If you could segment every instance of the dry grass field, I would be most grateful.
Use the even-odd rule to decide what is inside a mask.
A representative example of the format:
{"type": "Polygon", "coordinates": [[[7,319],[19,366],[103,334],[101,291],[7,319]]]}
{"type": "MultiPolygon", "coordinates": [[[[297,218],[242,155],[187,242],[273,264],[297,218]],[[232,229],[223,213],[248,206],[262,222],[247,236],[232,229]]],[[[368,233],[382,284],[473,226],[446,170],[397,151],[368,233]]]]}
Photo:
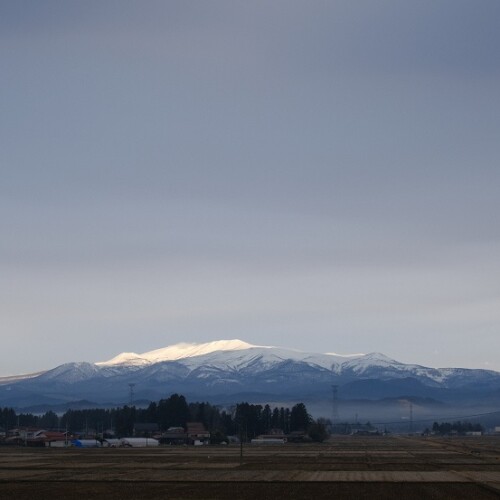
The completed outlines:
{"type": "Polygon", "coordinates": [[[238,446],[224,447],[167,447],[144,449],[40,449],[0,447],[0,499],[76,499],[95,498],[118,499],[194,498],[213,499],[300,499],[304,498],[367,499],[496,499],[500,498],[500,437],[446,438],[374,437],[339,437],[320,445],[245,446],[241,465],[238,446]]]}

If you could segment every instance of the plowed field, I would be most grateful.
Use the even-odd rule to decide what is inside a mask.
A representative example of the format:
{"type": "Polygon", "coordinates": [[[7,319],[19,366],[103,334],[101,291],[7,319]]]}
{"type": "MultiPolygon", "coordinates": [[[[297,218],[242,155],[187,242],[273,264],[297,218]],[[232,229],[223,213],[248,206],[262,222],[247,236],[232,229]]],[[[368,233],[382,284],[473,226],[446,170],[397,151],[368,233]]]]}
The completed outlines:
{"type": "Polygon", "coordinates": [[[313,498],[376,499],[401,498],[405,500],[433,498],[440,499],[500,499],[500,437],[446,438],[374,437],[334,437],[330,442],[319,445],[288,445],[244,446],[242,461],[239,447],[173,447],[122,449],[62,449],[52,448],[40,449],[0,447],[0,499],[76,499],[95,498],[118,499],[196,498],[211,499],[292,499],[313,498]]]}

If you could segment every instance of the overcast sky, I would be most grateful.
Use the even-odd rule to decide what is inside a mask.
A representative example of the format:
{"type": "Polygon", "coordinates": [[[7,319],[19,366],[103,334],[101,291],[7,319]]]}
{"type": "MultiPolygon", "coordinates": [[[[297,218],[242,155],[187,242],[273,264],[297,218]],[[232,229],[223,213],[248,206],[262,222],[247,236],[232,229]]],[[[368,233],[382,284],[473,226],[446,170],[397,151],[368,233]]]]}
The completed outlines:
{"type": "Polygon", "coordinates": [[[0,376],[50,368],[65,362],[106,360],[122,351],[142,352],[176,343],[238,338],[257,344],[283,346],[317,352],[381,352],[400,361],[439,367],[453,366],[500,369],[500,2],[496,0],[165,1],[89,0],[0,0],[0,376]]]}

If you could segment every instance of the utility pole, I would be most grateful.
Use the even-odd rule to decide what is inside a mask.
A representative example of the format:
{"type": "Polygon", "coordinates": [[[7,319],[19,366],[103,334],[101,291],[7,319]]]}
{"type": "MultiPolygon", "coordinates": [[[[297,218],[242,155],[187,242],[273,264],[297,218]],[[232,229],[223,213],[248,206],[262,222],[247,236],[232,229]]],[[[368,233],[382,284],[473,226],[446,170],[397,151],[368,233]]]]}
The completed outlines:
{"type": "Polygon", "coordinates": [[[413,404],[414,403],[410,402],[410,433],[413,433],[413,404]]]}
{"type": "Polygon", "coordinates": [[[240,433],[240,467],[243,463],[243,436],[241,430],[240,433]]]}
{"type": "Polygon", "coordinates": [[[240,422],[240,467],[243,463],[243,419],[241,419],[240,422]]]}

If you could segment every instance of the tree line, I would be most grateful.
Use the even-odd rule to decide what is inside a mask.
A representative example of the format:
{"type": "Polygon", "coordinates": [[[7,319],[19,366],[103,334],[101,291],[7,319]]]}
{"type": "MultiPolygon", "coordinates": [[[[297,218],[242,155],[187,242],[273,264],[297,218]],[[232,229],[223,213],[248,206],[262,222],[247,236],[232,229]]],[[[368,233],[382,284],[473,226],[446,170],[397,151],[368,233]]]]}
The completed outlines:
{"type": "Polygon", "coordinates": [[[297,403],[292,408],[280,407],[271,408],[268,404],[264,405],[241,402],[232,407],[223,409],[207,402],[188,403],[184,395],[173,394],[169,397],[150,404],[145,408],[139,408],[133,405],[107,409],[70,409],[60,416],[51,410],[41,415],[35,415],[31,413],[18,413],[12,408],[0,408],[0,427],[7,429],[17,426],[29,426],[53,429],[67,430],[73,433],[80,432],[106,435],[112,430],[116,436],[131,436],[137,423],[156,423],[161,431],[165,431],[171,427],[186,427],[186,423],[190,421],[203,423],[206,429],[214,435],[223,436],[236,435],[245,440],[250,440],[261,434],[268,434],[274,429],[280,429],[286,434],[296,431],[308,432],[312,440],[321,441],[326,438],[325,421],[316,421],[310,416],[304,403],[297,403]]]}
{"type": "Polygon", "coordinates": [[[452,422],[454,423],[446,422],[434,422],[432,427],[432,431],[434,434],[445,435],[456,433],[460,435],[464,435],[468,432],[484,432],[484,428],[481,424],[477,423],[474,424],[470,422],[463,421],[452,422]]]}

